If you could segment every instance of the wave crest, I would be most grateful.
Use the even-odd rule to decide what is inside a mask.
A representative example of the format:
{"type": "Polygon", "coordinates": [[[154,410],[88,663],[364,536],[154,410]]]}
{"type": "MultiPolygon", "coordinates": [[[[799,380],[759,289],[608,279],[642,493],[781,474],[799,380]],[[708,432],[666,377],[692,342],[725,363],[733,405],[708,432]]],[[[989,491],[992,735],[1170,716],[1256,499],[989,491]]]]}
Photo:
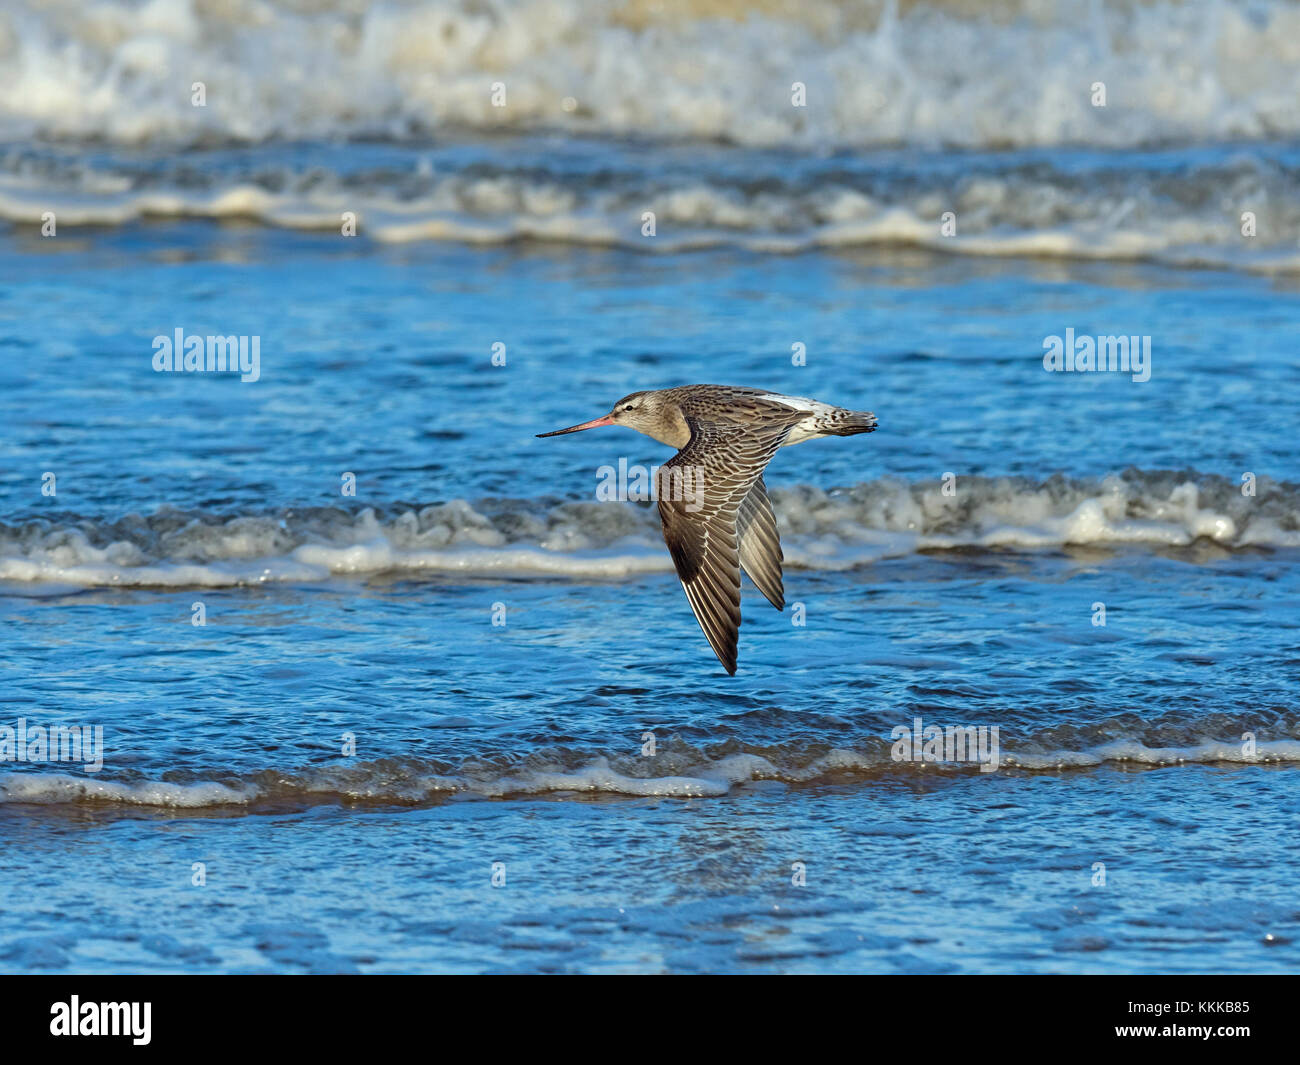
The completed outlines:
{"type": "MultiPolygon", "coordinates": [[[[164,507],[151,516],[129,515],[113,522],[64,518],[0,525],[0,580],[91,586],[214,587],[282,581],[309,581],[393,571],[468,576],[540,575],[578,580],[613,578],[670,570],[653,505],[532,500],[453,501],[425,506],[351,511],[331,507],[288,511],[281,514],[229,516],[164,507]]],[[[1039,550],[1075,545],[1176,548],[1204,541],[1226,550],[1300,547],[1300,486],[1260,479],[1253,497],[1225,478],[1183,472],[1133,470],[1099,479],[962,477],[951,495],[941,481],[910,483],[887,478],[829,491],[805,485],[771,489],[789,567],[840,570],[921,551],[966,549],[1039,550]]]]}
{"type": "Polygon", "coordinates": [[[1169,140],[1281,137],[1300,133],[1300,72],[1292,44],[1300,35],[1300,9],[1278,0],[1051,6],[1025,0],[978,4],[950,0],[923,5],[817,0],[747,4],[718,0],[663,3],[551,0],[363,3],[358,0],[233,0],[215,5],[186,0],[105,0],[88,7],[79,0],[15,0],[0,11],[0,137],[106,138],[118,143],[424,136],[454,127],[480,131],[556,129],[585,134],[721,139],[759,146],[929,144],[995,147],[1085,143],[1123,147],[1169,140]],[[807,85],[808,106],[792,106],[793,83],[807,85]],[[1108,85],[1106,107],[1093,107],[1091,85],[1108,85]],[[192,105],[190,86],[200,80],[207,90],[203,107],[192,105]],[[504,85],[504,106],[493,105],[492,85],[504,85]]]}
{"type": "MultiPolygon", "coordinates": [[[[896,761],[891,740],[869,737],[847,746],[803,742],[749,749],[732,741],[707,751],[675,737],[667,737],[654,758],[594,753],[588,750],[553,748],[524,757],[480,757],[458,767],[410,757],[205,777],[196,772],[168,774],[178,780],[117,780],[63,773],[21,772],[0,776],[0,803],[52,806],[145,807],[163,809],[241,808],[249,812],[330,802],[424,807],[458,795],[499,798],[577,794],[632,797],[717,797],[754,782],[773,781],[790,785],[856,783],[981,772],[975,761],[896,761]]],[[[1248,748],[1237,735],[1215,738],[1240,729],[1242,723],[1209,718],[1147,727],[1115,718],[1079,728],[1020,733],[1002,728],[995,771],[1040,773],[1114,766],[1145,768],[1198,764],[1277,766],[1300,762],[1295,722],[1283,715],[1248,748]]]]}

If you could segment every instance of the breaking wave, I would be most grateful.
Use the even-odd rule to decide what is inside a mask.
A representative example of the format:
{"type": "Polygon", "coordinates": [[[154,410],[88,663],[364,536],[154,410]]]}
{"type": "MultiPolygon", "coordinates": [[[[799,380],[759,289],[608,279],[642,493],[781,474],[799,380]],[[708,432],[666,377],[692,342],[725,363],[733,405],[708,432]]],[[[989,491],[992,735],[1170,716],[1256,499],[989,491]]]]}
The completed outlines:
{"type": "Polygon", "coordinates": [[[27,147],[0,151],[0,217],[22,228],[52,211],[62,226],[122,226],[157,219],[241,220],[279,228],[337,234],[343,217],[353,217],[360,237],[386,245],[439,240],[489,246],[528,240],[668,253],[726,246],[782,255],[814,249],[907,246],[954,254],[1126,261],[1151,260],[1177,266],[1211,266],[1265,273],[1300,273],[1300,254],[1292,236],[1300,227],[1300,154],[1289,148],[1219,149],[1193,157],[1165,152],[1131,157],[1121,167],[1107,154],[1046,158],[970,155],[958,167],[945,156],[806,159],[792,164],[770,154],[751,156],[741,168],[723,158],[692,159],[687,152],[618,145],[594,160],[581,145],[557,149],[530,142],[463,152],[370,148],[363,167],[344,150],[292,150],[285,156],[232,152],[167,159],[127,152],[98,154],[91,160],[59,149],[27,147]],[[654,240],[642,235],[643,211],[657,216],[654,240]],[[945,212],[952,212],[954,229],[940,227],[945,212]]]}
{"type": "MultiPolygon", "coordinates": [[[[975,761],[897,760],[892,739],[868,737],[847,746],[803,742],[749,750],[733,741],[706,750],[669,736],[654,758],[593,753],[589,750],[556,747],[519,759],[509,756],[479,757],[461,766],[409,757],[207,776],[197,771],[168,773],[169,780],[145,779],[116,780],[78,773],[18,772],[0,776],[0,803],[169,809],[240,808],[249,811],[327,803],[426,806],[454,796],[501,798],[574,794],[634,797],[718,797],[757,781],[775,781],[791,785],[848,783],[981,773],[975,761]]],[[[999,728],[996,772],[1054,772],[1112,766],[1142,769],[1195,764],[1278,766],[1300,763],[1300,725],[1282,715],[1248,745],[1240,738],[1244,726],[1254,738],[1255,723],[1204,718],[1172,726],[1112,718],[1086,727],[1058,728],[1022,734],[999,728]]]]}
{"type": "MultiPolygon", "coordinates": [[[[606,579],[671,570],[653,504],[503,499],[357,510],[313,508],[278,513],[225,515],[165,507],[148,516],[128,515],[112,522],[63,516],[0,525],[0,580],[74,586],[213,587],[278,582],[309,582],[390,572],[467,577],[539,576],[573,580],[606,579]]],[[[1075,545],[1159,549],[1206,543],[1222,550],[1300,548],[1300,485],[1260,478],[1252,497],[1229,479],[1189,472],[1131,470],[1099,479],[962,477],[951,494],[939,481],[911,483],[887,478],[829,491],[806,485],[771,489],[789,568],[843,570],[921,551],[970,550],[1043,550],[1075,545]]]]}
{"type": "Polygon", "coordinates": [[[1300,129],[1299,8],[1281,0],[1045,4],[1031,0],[935,0],[921,4],[843,0],[621,0],[397,0],[377,6],[358,0],[100,0],[13,0],[0,11],[0,140],[45,137],[190,144],[341,137],[419,138],[456,129],[483,132],[552,130],[586,135],[718,139],[750,145],[864,146],[913,144],[995,148],[1079,143],[1123,147],[1176,140],[1228,140],[1294,136],[1300,129]],[[808,106],[791,105],[795,82],[806,85],[808,106]],[[1107,85],[1106,107],[1093,106],[1092,85],[1107,85]],[[194,82],[206,87],[203,107],[191,102],[194,82]],[[503,106],[494,106],[492,85],[504,86],[503,106]]]}
{"type": "Polygon", "coordinates": [[[726,246],[759,253],[900,246],[967,255],[1129,261],[1300,275],[1300,157],[1293,143],[1300,132],[1300,7],[1277,0],[1048,5],[1032,0],[939,0],[926,4],[837,0],[667,0],[550,0],[364,3],[360,0],[102,0],[16,0],[0,10],[0,216],[20,233],[37,232],[48,213],[62,226],[122,226],[154,219],[240,220],[285,229],[338,233],[345,214],[359,237],[388,245],[439,240],[479,245],[540,241],[665,253],[726,246]],[[655,240],[642,235],[644,212],[656,214],[655,240]],[[807,87],[807,107],[792,106],[794,83],[807,87]],[[1106,106],[1093,106],[1095,84],[1106,84],[1106,106]],[[193,83],[203,82],[204,106],[192,103],[193,83]],[[505,106],[493,106],[492,86],[504,86],[505,106]]]}

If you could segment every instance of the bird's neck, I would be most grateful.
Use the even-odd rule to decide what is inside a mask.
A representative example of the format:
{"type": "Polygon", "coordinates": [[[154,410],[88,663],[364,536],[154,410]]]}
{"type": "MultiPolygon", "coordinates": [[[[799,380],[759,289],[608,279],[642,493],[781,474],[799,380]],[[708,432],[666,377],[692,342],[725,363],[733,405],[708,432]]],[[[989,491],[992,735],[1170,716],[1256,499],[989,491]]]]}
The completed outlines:
{"type": "Polygon", "coordinates": [[[661,420],[653,427],[642,431],[659,442],[679,450],[689,442],[691,435],[691,430],[679,407],[672,405],[664,408],[661,413],[661,420]]]}

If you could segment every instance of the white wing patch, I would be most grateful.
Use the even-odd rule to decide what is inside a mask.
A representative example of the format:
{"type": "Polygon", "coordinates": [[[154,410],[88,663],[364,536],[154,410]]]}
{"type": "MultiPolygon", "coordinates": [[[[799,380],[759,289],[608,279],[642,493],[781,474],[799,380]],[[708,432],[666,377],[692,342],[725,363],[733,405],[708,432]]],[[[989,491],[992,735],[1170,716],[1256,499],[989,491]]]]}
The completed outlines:
{"type": "Polygon", "coordinates": [[[810,414],[828,411],[834,409],[827,404],[803,397],[790,396],[776,393],[763,393],[761,398],[775,402],[794,410],[810,414]]]}
{"type": "Polygon", "coordinates": [[[788,446],[827,435],[819,429],[818,422],[836,410],[834,406],[807,398],[773,393],[764,393],[762,398],[800,412],[806,415],[805,419],[792,428],[783,445],[788,446]]]}

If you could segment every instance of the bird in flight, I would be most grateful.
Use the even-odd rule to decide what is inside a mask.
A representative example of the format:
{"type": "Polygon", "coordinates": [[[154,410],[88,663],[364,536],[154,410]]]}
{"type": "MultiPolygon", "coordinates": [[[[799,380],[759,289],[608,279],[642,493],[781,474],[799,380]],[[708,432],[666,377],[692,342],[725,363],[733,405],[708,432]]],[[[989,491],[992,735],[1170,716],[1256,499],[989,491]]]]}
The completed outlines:
{"type": "Polygon", "coordinates": [[[550,437],[608,425],[626,426],[679,450],[657,473],[656,490],[664,537],[692,610],[717,657],[729,674],[736,673],[740,604],[740,569],[778,610],[784,610],[782,569],[783,555],[773,511],[763,483],[763,470],[779,448],[823,436],[848,436],[871,432],[878,427],[875,415],[754,388],[716,385],[692,385],[662,390],[635,392],[619,400],[609,414],[591,421],[537,436],[550,437]]]}

